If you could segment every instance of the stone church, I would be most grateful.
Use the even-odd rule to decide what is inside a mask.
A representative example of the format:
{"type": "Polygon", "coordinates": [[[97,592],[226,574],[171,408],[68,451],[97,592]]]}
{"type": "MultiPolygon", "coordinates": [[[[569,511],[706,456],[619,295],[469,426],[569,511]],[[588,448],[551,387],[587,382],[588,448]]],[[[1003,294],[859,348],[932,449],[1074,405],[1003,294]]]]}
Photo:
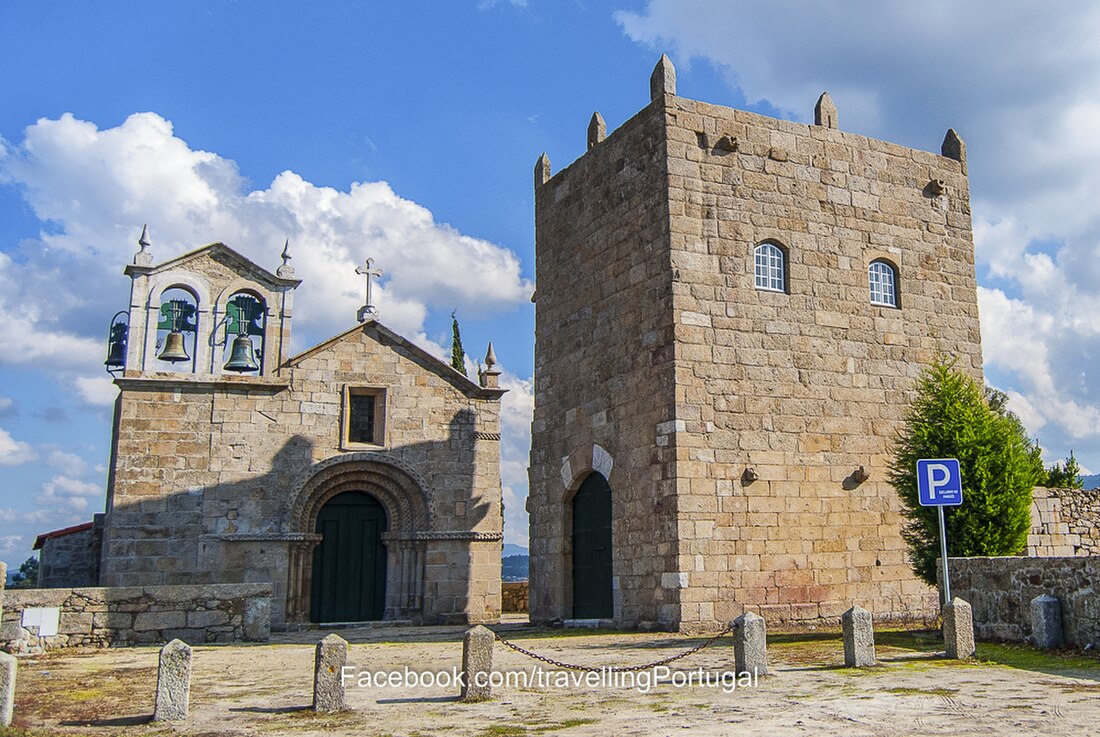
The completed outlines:
{"type": "MultiPolygon", "coordinates": [[[[500,466],[500,387],[492,349],[476,383],[383,325],[370,302],[370,261],[365,269],[368,299],[354,327],[297,355],[289,355],[293,295],[299,284],[284,248],[283,265],[273,274],[219,242],[155,265],[144,233],[141,248],[125,272],[133,279],[129,309],[116,316],[108,362],[120,391],[115,408],[106,511],[96,525],[100,586],[272,582],[272,625],[395,619],[424,623],[494,622],[499,620],[502,525],[500,466]]],[[[44,570],[51,541],[44,539],[44,570]]]]}
{"type": "Polygon", "coordinates": [[[530,467],[531,619],[602,619],[619,625],[689,630],[717,629],[749,609],[774,622],[832,621],[855,602],[882,619],[920,618],[937,612],[936,594],[911,573],[901,532],[901,501],[885,479],[892,446],[920,370],[941,354],[981,381],[982,367],[965,145],[950,129],[938,154],[920,151],[839,130],[837,109],[826,93],[818,101],[812,126],[678,97],[672,64],[663,56],[650,79],[651,103],[609,135],[598,112],[591,118],[587,153],[555,174],[544,154],[535,167],[536,243],[535,409],[530,467]]]}

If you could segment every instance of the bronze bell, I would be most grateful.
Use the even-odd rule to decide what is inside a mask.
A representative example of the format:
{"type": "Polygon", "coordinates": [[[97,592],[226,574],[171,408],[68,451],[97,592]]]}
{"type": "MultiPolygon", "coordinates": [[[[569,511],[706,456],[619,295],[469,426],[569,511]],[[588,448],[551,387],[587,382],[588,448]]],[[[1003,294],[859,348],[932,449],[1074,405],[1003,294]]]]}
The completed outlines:
{"type": "Polygon", "coordinates": [[[230,359],[224,366],[225,370],[242,373],[253,371],[257,371],[259,367],[256,361],[252,343],[250,339],[247,335],[238,335],[233,342],[230,359]]]}
{"type": "Polygon", "coordinates": [[[105,364],[108,370],[123,368],[125,366],[126,350],[126,345],[125,340],[110,340],[108,353],[105,364]]]}
{"type": "Polygon", "coordinates": [[[184,337],[182,333],[178,331],[173,331],[168,333],[165,341],[164,348],[158,356],[159,360],[176,363],[190,360],[190,356],[187,354],[184,342],[184,337]]]}

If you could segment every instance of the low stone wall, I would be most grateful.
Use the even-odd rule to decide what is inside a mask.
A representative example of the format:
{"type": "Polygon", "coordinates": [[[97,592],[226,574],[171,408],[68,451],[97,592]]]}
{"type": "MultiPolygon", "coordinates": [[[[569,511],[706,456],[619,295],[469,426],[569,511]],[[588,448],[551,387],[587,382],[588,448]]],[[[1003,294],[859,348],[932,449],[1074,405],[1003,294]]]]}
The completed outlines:
{"type": "Polygon", "coordinates": [[[241,641],[265,641],[269,640],[272,588],[271,584],[245,584],[173,585],[137,587],[95,587],[68,589],[9,589],[4,594],[2,618],[0,622],[0,649],[17,654],[27,654],[60,647],[105,647],[160,643],[178,638],[192,644],[241,641]],[[57,636],[43,637],[22,626],[23,610],[32,607],[56,607],[61,610],[57,636]]]}
{"type": "Polygon", "coordinates": [[[517,582],[502,582],[502,612],[523,613],[528,612],[528,581],[519,581],[517,582]]]}
{"type": "Polygon", "coordinates": [[[1100,490],[1052,489],[1037,487],[1033,490],[1032,523],[1027,545],[1027,555],[1032,556],[1071,556],[1100,555],[1100,490]]]}
{"type": "Polygon", "coordinates": [[[1042,594],[1054,595],[1061,603],[1064,635],[1067,644],[1083,647],[1088,644],[1100,644],[1100,598],[1095,587],[1100,581],[1100,557],[995,557],[953,558],[949,560],[952,596],[964,599],[972,604],[975,629],[978,639],[1020,641],[1031,635],[1029,606],[1032,599],[1042,594]]]}

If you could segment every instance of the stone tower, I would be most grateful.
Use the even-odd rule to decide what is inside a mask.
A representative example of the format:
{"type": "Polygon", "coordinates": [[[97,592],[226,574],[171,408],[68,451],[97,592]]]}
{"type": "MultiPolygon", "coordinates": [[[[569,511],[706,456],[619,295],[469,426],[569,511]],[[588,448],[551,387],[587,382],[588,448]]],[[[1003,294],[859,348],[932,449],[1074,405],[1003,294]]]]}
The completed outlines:
{"type": "Polygon", "coordinates": [[[936,594],[913,576],[907,564],[898,496],[885,480],[892,444],[920,369],[941,353],[958,357],[958,366],[982,379],[979,324],[964,144],[949,130],[940,156],[840,131],[836,106],[826,93],[819,101],[810,126],[678,97],[672,64],[663,56],[651,77],[651,103],[609,135],[598,113],[588,128],[588,153],[553,176],[545,154],[536,164],[536,296],[535,408],[530,466],[531,620],[608,619],[622,626],[715,629],[750,609],[775,621],[833,620],[856,601],[880,620],[934,613],[936,594]]]}

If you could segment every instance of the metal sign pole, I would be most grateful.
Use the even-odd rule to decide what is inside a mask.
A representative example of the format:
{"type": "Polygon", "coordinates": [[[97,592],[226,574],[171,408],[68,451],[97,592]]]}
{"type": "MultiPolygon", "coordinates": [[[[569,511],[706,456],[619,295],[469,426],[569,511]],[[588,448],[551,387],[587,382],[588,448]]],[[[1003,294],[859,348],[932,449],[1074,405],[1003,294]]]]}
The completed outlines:
{"type": "Polygon", "coordinates": [[[944,510],[943,505],[938,505],[939,528],[941,543],[941,555],[943,572],[944,606],[951,602],[950,584],[948,564],[944,510]]]}

